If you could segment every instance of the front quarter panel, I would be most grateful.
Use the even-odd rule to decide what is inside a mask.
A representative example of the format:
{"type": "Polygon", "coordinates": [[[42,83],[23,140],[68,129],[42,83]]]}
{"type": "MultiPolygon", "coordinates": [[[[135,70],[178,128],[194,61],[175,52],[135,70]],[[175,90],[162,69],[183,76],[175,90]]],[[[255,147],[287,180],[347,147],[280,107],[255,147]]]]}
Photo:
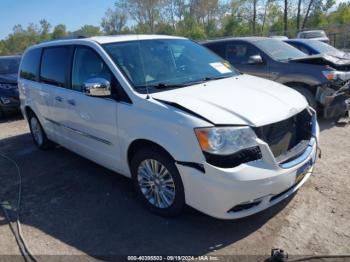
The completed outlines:
{"type": "Polygon", "coordinates": [[[271,72],[277,72],[273,75],[275,76],[273,80],[283,84],[293,82],[300,82],[307,85],[312,86],[318,86],[328,81],[325,78],[322,74],[322,70],[325,70],[325,67],[316,65],[298,63],[286,62],[277,62],[270,68],[271,72]]]}
{"type": "Polygon", "coordinates": [[[118,109],[118,133],[121,149],[121,162],[124,166],[122,168],[126,176],[131,176],[128,164],[128,150],[133,141],[141,139],[147,140],[155,143],[162,147],[177,161],[201,163],[205,160],[194,132],[194,127],[207,126],[211,126],[210,124],[186,113],[157,101],[151,98],[147,99],[140,98],[135,100],[133,104],[120,103],[118,109]]]}

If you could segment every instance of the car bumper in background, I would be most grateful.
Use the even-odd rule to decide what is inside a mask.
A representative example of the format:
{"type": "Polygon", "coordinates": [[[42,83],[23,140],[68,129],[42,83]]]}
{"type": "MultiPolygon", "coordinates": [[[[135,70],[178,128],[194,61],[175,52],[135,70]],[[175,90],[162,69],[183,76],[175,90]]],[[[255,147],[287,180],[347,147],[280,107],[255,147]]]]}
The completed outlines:
{"type": "Polygon", "coordinates": [[[331,88],[326,86],[320,86],[317,91],[316,96],[317,101],[323,105],[323,117],[326,119],[333,119],[343,117],[350,109],[350,82],[347,81],[337,90],[331,88]]]}
{"type": "Polygon", "coordinates": [[[6,113],[19,112],[20,108],[20,103],[18,98],[17,97],[1,96],[0,97],[0,107],[3,113],[4,111],[5,115],[6,113]]]}

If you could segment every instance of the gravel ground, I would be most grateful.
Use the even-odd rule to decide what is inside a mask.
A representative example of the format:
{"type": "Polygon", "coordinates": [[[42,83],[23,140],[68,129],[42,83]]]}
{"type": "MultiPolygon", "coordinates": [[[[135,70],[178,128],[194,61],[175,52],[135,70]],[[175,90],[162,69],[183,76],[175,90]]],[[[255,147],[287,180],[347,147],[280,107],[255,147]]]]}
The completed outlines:
{"type": "MultiPolygon", "coordinates": [[[[239,257],[238,261],[261,261],[269,255],[271,248],[276,247],[284,249],[291,255],[315,255],[350,254],[350,125],[321,121],[321,138],[322,158],[318,161],[313,175],[309,180],[294,196],[267,210],[247,218],[234,221],[225,221],[214,219],[189,208],[180,217],[169,219],[158,217],[146,211],[136,199],[130,180],[113,173],[60,147],[49,151],[40,151],[36,149],[29,134],[26,122],[20,118],[0,123],[0,150],[15,159],[19,164],[23,173],[23,201],[21,213],[22,231],[30,248],[35,255],[84,255],[83,258],[93,260],[112,255],[208,255],[250,255],[245,257],[239,257]]],[[[17,178],[14,167],[5,160],[0,159],[0,201],[8,203],[8,212],[14,223],[17,191],[17,178]]],[[[14,255],[20,253],[15,240],[2,213],[0,211],[0,255],[14,255]]],[[[349,261],[345,259],[328,261],[349,261]]],[[[103,258],[111,261],[111,257],[103,258]]]]}

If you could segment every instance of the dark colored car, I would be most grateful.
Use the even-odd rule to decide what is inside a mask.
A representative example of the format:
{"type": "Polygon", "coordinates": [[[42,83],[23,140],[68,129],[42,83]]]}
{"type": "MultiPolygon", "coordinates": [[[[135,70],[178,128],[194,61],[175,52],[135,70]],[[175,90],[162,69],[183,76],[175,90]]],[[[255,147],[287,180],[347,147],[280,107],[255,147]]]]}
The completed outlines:
{"type": "Polygon", "coordinates": [[[289,39],[283,41],[287,43],[298,49],[306,54],[311,55],[315,55],[314,57],[318,57],[316,55],[322,55],[323,58],[331,63],[333,68],[344,71],[350,71],[350,53],[344,52],[335,48],[330,45],[316,40],[302,39],[289,39]]]}
{"type": "Polygon", "coordinates": [[[19,100],[19,96],[17,82],[17,77],[19,65],[21,58],[20,56],[4,56],[0,58],[0,119],[7,113],[18,111],[20,105],[19,100]]]}
{"type": "Polygon", "coordinates": [[[280,40],[260,37],[245,37],[241,38],[227,38],[202,42],[202,44],[221,56],[242,72],[272,80],[288,86],[303,94],[311,106],[319,111],[326,118],[335,118],[343,116],[347,113],[350,107],[349,91],[350,87],[350,72],[339,71],[331,67],[329,62],[309,56],[288,44],[280,40]]]}

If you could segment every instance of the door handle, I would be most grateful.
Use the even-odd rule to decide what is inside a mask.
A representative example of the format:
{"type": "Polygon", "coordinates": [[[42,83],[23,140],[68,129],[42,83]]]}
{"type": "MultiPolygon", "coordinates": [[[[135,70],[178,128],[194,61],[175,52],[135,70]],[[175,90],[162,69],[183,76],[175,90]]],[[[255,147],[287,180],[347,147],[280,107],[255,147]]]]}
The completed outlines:
{"type": "Polygon", "coordinates": [[[75,104],[75,100],[71,99],[69,99],[68,98],[67,103],[73,106],[75,106],[76,102],[75,104]]]}
{"type": "Polygon", "coordinates": [[[61,102],[63,101],[63,98],[59,96],[56,96],[55,99],[56,101],[61,102]]]}

